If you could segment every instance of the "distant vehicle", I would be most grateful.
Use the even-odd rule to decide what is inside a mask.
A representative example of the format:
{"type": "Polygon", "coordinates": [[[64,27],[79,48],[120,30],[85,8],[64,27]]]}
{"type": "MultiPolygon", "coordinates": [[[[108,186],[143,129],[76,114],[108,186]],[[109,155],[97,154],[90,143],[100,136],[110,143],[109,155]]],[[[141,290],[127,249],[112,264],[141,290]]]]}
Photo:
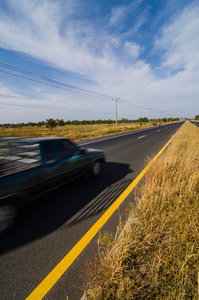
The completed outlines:
{"type": "Polygon", "coordinates": [[[100,150],[80,148],[80,147],[68,139],[60,138],[9,138],[5,139],[0,139],[0,235],[8,230],[14,223],[17,219],[20,208],[28,202],[49,191],[61,185],[85,174],[95,177],[101,173],[102,165],[105,161],[105,155],[104,151],[100,150]]]}

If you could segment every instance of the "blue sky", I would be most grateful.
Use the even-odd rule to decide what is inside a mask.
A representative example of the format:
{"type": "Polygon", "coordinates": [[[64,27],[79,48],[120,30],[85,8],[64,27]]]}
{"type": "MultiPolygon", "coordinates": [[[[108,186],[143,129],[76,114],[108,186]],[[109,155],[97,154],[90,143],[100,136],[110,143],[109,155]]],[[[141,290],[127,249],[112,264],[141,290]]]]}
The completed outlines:
{"type": "Polygon", "coordinates": [[[115,102],[111,99],[118,98],[118,118],[136,119],[151,114],[151,118],[166,117],[185,117],[194,118],[199,112],[199,1],[181,0],[107,0],[1,0],[0,7],[0,123],[38,122],[49,118],[69,120],[98,119],[115,119],[115,102]]]}

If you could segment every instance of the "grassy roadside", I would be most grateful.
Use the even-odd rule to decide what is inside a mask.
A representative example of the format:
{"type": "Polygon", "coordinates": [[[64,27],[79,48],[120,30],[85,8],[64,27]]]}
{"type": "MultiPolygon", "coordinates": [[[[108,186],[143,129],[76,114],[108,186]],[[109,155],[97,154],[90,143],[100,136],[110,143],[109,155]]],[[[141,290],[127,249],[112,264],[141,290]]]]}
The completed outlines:
{"type": "Polygon", "coordinates": [[[68,138],[74,141],[85,139],[102,136],[117,133],[135,130],[142,128],[157,126],[157,123],[143,123],[142,124],[138,123],[121,123],[117,126],[114,124],[104,124],[96,125],[98,124],[88,125],[72,125],[58,126],[51,130],[44,126],[40,127],[34,126],[35,127],[27,126],[22,127],[18,128],[0,128],[0,137],[27,137],[25,136],[32,137],[63,137],[68,138]]]}
{"type": "Polygon", "coordinates": [[[99,240],[99,257],[94,265],[91,265],[86,276],[91,280],[87,287],[86,298],[91,300],[118,299],[163,299],[167,300],[198,299],[199,249],[199,129],[187,121],[182,127],[170,146],[154,164],[147,173],[144,182],[136,196],[137,206],[132,208],[129,219],[123,228],[118,228],[118,233],[112,240],[106,232],[99,240]],[[138,220],[134,225],[131,219],[138,220]]]}

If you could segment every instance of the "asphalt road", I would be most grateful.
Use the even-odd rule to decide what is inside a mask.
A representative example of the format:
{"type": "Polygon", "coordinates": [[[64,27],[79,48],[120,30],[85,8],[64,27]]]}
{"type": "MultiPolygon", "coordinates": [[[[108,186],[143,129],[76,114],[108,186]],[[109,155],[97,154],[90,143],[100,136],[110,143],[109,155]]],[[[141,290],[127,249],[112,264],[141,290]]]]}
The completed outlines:
{"type": "MultiPolygon", "coordinates": [[[[107,159],[101,176],[96,179],[88,179],[82,178],[61,187],[28,205],[24,210],[19,222],[13,230],[0,238],[0,300],[20,299],[26,299],[31,293],[65,256],[103,214],[106,210],[138,175],[146,164],[146,159],[155,156],[184,123],[177,123],[149,129],[108,136],[80,142],[81,146],[105,150],[107,159]]],[[[95,237],[46,295],[43,299],[62,300],[69,296],[70,300],[80,299],[83,293],[83,285],[87,278],[85,274],[88,259],[94,256],[97,249],[95,237]]],[[[120,216],[125,219],[126,213],[126,207],[130,201],[134,201],[132,192],[119,208],[101,229],[115,232],[120,216]]]]}
{"type": "Polygon", "coordinates": [[[192,124],[198,127],[199,127],[199,121],[191,121],[192,124]]]}

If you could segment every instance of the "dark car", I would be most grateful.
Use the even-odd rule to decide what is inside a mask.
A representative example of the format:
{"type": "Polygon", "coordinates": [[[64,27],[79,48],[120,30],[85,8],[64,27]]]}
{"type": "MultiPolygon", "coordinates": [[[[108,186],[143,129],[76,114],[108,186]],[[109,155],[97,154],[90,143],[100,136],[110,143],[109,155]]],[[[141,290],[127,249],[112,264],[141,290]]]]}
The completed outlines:
{"type": "Polygon", "coordinates": [[[0,139],[0,234],[6,231],[15,221],[18,215],[19,209],[28,202],[49,191],[63,184],[86,174],[95,177],[101,173],[102,165],[105,161],[105,153],[101,150],[80,148],[80,147],[68,139],[62,138],[10,138],[8,139],[0,139]]]}

